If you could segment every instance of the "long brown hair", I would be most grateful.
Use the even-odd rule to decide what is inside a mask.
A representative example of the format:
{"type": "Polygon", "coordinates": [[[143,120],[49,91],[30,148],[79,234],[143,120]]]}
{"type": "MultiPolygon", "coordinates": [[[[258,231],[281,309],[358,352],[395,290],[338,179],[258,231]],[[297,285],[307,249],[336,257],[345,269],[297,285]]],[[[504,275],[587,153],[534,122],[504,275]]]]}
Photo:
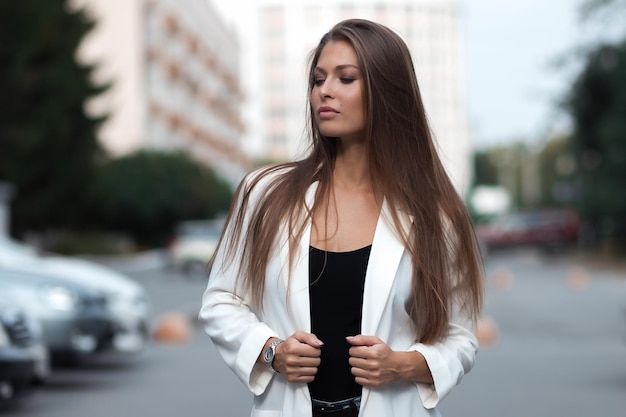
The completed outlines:
{"type": "Polygon", "coordinates": [[[231,240],[219,243],[226,246],[226,262],[239,261],[239,286],[249,294],[252,305],[261,309],[267,267],[271,254],[275,253],[278,234],[287,233],[291,257],[289,268],[293,262],[293,255],[316,206],[328,198],[338,143],[322,135],[312,115],[310,100],[314,79],[314,71],[323,48],[330,41],[347,41],[355,50],[364,79],[366,122],[366,142],[375,189],[383,195],[392,210],[393,223],[413,262],[412,292],[407,295],[407,311],[413,319],[417,341],[434,342],[446,336],[453,303],[457,303],[469,317],[475,320],[480,313],[483,298],[482,263],[472,225],[464,204],[454,188],[438,156],[428,123],[410,53],[404,41],[388,27],[366,20],[352,19],[340,22],[324,35],[316,49],[311,53],[308,86],[308,129],[311,142],[308,155],[298,161],[264,168],[240,184],[227,219],[231,240]],[[311,184],[319,180],[314,207],[305,206],[305,195],[311,184]],[[411,230],[403,230],[401,217],[407,215],[412,218],[411,230]],[[260,194],[257,205],[248,208],[251,193],[260,194]]]}

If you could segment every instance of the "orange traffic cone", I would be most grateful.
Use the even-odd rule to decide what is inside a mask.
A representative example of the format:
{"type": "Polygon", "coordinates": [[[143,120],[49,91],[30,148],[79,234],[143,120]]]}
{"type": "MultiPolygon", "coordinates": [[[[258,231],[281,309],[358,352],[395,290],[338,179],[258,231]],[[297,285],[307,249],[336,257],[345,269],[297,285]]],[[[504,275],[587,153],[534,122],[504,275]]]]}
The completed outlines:
{"type": "Polygon", "coordinates": [[[167,313],[158,318],[153,334],[153,338],[158,342],[169,344],[187,344],[191,338],[191,327],[187,317],[180,313],[167,313]]]}

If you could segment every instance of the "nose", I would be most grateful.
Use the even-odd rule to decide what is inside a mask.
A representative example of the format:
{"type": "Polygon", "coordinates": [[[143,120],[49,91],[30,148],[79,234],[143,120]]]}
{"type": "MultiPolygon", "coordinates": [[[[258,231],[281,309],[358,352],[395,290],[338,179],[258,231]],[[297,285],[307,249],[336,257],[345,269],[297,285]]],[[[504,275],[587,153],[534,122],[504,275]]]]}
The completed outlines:
{"type": "Polygon", "coordinates": [[[319,94],[321,98],[331,98],[332,96],[332,89],[327,79],[319,88],[319,94]]]}

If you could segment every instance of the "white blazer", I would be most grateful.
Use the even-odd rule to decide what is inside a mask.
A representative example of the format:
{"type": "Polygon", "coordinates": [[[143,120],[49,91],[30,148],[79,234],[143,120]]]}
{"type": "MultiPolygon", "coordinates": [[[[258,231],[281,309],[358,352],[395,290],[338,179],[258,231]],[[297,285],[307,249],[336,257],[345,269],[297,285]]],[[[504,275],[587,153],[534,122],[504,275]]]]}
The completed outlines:
{"type": "MultiPolygon", "coordinates": [[[[255,362],[269,337],[287,338],[297,330],[310,332],[309,287],[309,253],[311,224],[309,224],[298,247],[290,287],[288,292],[288,253],[285,236],[279,241],[267,267],[263,311],[259,314],[251,308],[247,300],[237,295],[234,286],[238,271],[237,261],[225,266],[223,246],[217,253],[202,302],[199,318],[224,361],[255,396],[251,417],[290,417],[311,416],[311,400],[307,384],[289,382],[278,373],[273,373],[266,365],[255,362]]],[[[412,271],[410,256],[392,230],[387,221],[390,208],[384,204],[375,232],[365,279],[362,319],[362,334],[377,336],[394,350],[405,351],[418,351],[424,355],[434,379],[433,385],[398,381],[380,388],[363,388],[360,417],[398,417],[439,416],[436,406],[473,366],[478,345],[473,333],[471,320],[456,312],[451,319],[447,338],[441,343],[429,344],[415,343],[410,319],[404,306],[410,291],[412,271]]],[[[312,184],[307,193],[307,205],[312,205],[317,184],[312,184]]],[[[250,206],[255,205],[263,187],[251,195],[250,206]]],[[[226,229],[227,237],[232,230],[226,229]]]]}

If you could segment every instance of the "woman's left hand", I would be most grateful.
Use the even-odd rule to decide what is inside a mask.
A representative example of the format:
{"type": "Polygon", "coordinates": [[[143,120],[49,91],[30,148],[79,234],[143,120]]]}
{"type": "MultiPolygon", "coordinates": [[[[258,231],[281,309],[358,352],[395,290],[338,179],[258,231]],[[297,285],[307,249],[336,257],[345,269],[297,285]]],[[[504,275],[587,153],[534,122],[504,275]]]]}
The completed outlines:
{"type": "Polygon", "coordinates": [[[351,371],[357,383],[367,387],[380,387],[397,380],[409,380],[419,382],[432,383],[432,377],[427,364],[422,354],[416,351],[404,352],[393,351],[389,346],[376,336],[357,335],[345,338],[352,346],[349,351],[350,356],[349,363],[352,367],[351,371]]]}
{"type": "Polygon", "coordinates": [[[352,373],[355,377],[355,381],[362,386],[379,387],[387,384],[398,378],[393,369],[393,359],[394,351],[376,336],[369,336],[360,335],[345,338],[352,346],[349,351],[350,357],[349,362],[352,367],[352,373]]]}

